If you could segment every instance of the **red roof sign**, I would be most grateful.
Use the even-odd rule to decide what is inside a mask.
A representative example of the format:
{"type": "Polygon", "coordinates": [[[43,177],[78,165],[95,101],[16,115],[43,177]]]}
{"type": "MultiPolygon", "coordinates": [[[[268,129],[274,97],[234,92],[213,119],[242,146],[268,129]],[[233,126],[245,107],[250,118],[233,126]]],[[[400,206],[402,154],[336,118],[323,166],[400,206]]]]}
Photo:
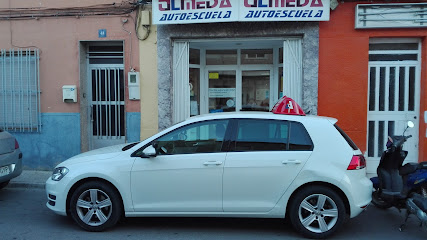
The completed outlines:
{"type": "Polygon", "coordinates": [[[275,114],[295,115],[299,115],[304,116],[306,115],[302,109],[292,98],[285,96],[284,96],[276,103],[271,111],[272,112],[275,114]]]}

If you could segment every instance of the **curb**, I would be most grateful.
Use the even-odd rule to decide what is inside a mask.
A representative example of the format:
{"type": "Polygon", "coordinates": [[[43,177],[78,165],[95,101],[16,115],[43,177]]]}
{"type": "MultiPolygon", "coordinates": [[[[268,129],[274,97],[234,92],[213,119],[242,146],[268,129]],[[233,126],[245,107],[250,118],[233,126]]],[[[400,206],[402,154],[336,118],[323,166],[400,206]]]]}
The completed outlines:
{"type": "Polygon", "coordinates": [[[39,183],[30,183],[16,182],[12,182],[12,181],[5,187],[8,188],[29,188],[36,189],[45,189],[45,184],[39,183]]]}

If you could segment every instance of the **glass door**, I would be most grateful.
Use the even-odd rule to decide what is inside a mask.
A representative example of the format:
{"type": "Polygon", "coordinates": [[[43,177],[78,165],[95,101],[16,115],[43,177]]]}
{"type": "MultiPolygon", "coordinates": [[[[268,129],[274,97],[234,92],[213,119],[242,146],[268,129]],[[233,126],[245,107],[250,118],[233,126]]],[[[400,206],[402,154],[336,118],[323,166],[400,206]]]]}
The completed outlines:
{"type": "Polygon", "coordinates": [[[236,70],[218,70],[220,71],[212,70],[208,70],[208,109],[209,113],[222,112],[229,112],[236,111],[236,104],[237,100],[236,98],[237,94],[236,89],[236,70]]]}
{"type": "Polygon", "coordinates": [[[242,110],[253,111],[270,111],[270,70],[246,70],[242,72],[242,110]]]}

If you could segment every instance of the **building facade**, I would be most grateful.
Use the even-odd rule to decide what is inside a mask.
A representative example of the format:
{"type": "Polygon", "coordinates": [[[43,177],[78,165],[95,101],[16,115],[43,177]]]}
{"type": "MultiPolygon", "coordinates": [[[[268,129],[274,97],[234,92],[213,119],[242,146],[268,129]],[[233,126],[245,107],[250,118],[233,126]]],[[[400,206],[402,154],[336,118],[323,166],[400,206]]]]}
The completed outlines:
{"type": "Polygon", "coordinates": [[[41,1],[1,1],[0,6],[0,29],[2,33],[0,39],[0,127],[10,131],[17,138],[24,156],[23,163],[25,168],[36,169],[51,169],[60,162],[76,154],[92,149],[113,144],[139,141],[141,125],[139,80],[140,76],[139,43],[146,34],[142,28],[139,32],[135,27],[142,16],[136,13],[143,8],[128,1],[119,2],[110,0],[80,1],[45,0],[41,1]]]}
{"type": "Polygon", "coordinates": [[[306,111],[317,115],[318,91],[318,77],[319,21],[327,21],[329,17],[329,1],[308,1],[302,2],[272,1],[162,1],[154,0],[152,4],[153,10],[153,23],[157,25],[158,43],[158,89],[159,128],[162,129],[195,115],[217,112],[252,110],[268,111],[282,95],[292,96],[306,111]]]}
{"type": "Polygon", "coordinates": [[[426,59],[427,14],[425,1],[357,1],[343,1],[331,12],[330,21],[320,23],[319,38],[319,92],[318,111],[319,115],[331,116],[339,119],[339,124],[351,137],[362,150],[368,162],[368,173],[375,173],[381,154],[385,147],[388,135],[401,135],[404,131],[408,120],[415,122],[415,128],[409,129],[404,133],[412,136],[404,146],[409,153],[405,162],[413,162],[422,161],[426,155],[427,146],[426,135],[426,59]]]}

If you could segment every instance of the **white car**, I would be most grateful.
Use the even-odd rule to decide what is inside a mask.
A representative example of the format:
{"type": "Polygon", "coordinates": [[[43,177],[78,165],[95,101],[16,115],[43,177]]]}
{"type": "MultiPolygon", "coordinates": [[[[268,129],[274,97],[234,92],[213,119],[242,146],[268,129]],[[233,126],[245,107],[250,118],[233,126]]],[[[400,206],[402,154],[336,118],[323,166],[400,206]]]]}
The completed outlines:
{"type": "Polygon", "coordinates": [[[141,142],[128,145],[103,148],[78,155],[58,165],[46,183],[47,207],[59,214],[71,216],[78,225],[88,231],[101,231],[115,225],[121,217],[136,217],[157,216],[281,218],[288,217],[294,228],[306,237],[315,238],[327,237],[341,227],[346,220],[360,214],[371,201],[372,183],[366,176],[366,163],[361,152],[345,133],[336,126],[337,119],[312,116],[297,116],[258,112],[237,112],[212,114],[194,117],[173,126],[141,142]]]}

